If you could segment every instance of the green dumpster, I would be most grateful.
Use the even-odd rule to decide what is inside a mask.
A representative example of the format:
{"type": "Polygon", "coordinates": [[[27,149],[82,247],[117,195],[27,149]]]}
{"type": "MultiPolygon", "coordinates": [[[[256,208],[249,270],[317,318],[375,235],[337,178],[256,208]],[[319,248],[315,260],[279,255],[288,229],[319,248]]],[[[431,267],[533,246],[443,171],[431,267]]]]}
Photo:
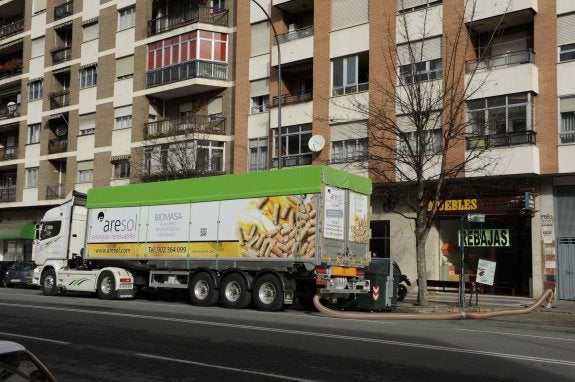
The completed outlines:
{"type": "Polygon", "coordinates": [[[397,293],[401,272],[399,266],[393,261],[393,272],[392,279],[389,278],[390,272],[390,259],[382,259],[376,258],[371,260],[369,267],[366,270],[366,277],[370,282],[370,289],[369,293],[356,296],[356,304],[355,308],[359,310],[376,311],[380,311],[391,310],[397,306],[397,293]]]}

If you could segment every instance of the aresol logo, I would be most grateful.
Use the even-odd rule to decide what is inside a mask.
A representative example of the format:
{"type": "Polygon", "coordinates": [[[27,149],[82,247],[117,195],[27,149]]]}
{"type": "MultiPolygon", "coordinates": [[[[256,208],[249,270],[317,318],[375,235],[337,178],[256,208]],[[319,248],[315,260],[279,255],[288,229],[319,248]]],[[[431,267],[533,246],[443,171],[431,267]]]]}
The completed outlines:
{"type": "Polygon", "coordinates": [[[115,233],[122,232],[128,232],[135,231],[137,227],[137,213],[133,218],[113,219],[106,219],[104,212],[100,211],[97,216],[98,220],[104,224],[102,228],[103,232],[110,232],[115,233]]]}

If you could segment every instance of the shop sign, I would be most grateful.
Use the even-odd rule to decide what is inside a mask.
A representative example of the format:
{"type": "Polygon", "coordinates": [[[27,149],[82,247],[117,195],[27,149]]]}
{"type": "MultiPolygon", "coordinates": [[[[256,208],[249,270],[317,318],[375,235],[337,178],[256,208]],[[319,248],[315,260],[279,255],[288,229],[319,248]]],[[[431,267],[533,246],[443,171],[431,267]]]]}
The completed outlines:
{"type": "Polygon", "coordinates": [[[529,192],[525,192],[524,205],[524,209],[527,211],[535,212],[535,198],[533,193],[529,192]]]}
{"type": "Polygon", "coordinates": [[[468,247],[506,247],[510,246],[510,240],[509,229],[469,229],[469,230],[458,231],[458,241],[460,246],[462,245],[461,241],[463,241],[463,246],[468,247]]]}
{"type": "MultiPolygon", "coordinates": [[[[473,211],[478,209],[478,200],[475,198],[469,198],[467,199],[448,199],[439,201],[438,212],[462,212],[473,211]]],[[[427,210],[430,211],[434,208],[434,201],[430,201],[428,204],[427,210]]]]}

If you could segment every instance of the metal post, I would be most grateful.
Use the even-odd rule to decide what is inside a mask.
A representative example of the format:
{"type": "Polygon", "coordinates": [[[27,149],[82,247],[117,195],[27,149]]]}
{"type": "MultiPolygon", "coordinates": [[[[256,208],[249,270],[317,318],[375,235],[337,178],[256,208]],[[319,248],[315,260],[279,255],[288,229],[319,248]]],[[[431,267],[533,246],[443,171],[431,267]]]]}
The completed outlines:
{"type": "Polygon", "coordinates": [[[282,84],[281,54],[280,46],[277,32],[269,14],[267,12],[256,0],[252,0],[262,11],[265,15],[272,28],[274,36],[274,40],[277,48],[278,62],[278,127],[278,136],[277,140],[278,158],[278,169],[282,169],[281,136],[281,117],[282,95],[282,90],[281,92],[282,84]]]}
{"type": "Polygon", "coordinates": [[[464,234],[465,236],[464,229],[464,222],[467,218],[467,215],[463,215],[461,218],[460,242],[460,263],[459,286],[459,308],[463,308],[465,304],[465,291],[464,270],[464,234]]]}

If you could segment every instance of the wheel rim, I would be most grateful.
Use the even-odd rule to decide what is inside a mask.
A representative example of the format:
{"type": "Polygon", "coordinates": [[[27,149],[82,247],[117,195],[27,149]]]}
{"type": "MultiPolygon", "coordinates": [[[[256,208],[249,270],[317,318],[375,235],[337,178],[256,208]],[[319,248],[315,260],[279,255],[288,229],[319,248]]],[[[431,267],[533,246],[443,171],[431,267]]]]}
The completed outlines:
{"type": "Polygon", "coordinates": [[[112,280],[110,277],[106,276],[107,277],[104,277],[101,284],[100,289],[104,294],[109,294],[112,290],[112,280]]]}
{"type": "Polygon", "coordinates": [[[44,286],[45,290],[50,291],[54,288],[54,283],[55,285],[54,279],[52,275],[47,275],[45,278],[44,282],[44,286]]]}
{"type": "Polygon", "coordinates": [[[241,288],[238,282],[233,281],[233,282],[228,283],[225,288],[225,296],[228,301],[232,302],[236,302],[239,300],[241,292],[241,288]]]}
{"type": "Polygon", "coordinates": [[[197,282],[194,287],[194,296],[200,300],[206,300],[209,294],[209,287],[207,282],[203,280],[202,280],[198,282],[197,282]]]}
{"type": "Polygon", "coordinates": [[[275,299],[277,294],[276,289],[272,283],[268,282],[266,282],[261,285],[258,292],[258,296],[260,301],[265,304],[269,304],[273,303],[275,299]]]}

